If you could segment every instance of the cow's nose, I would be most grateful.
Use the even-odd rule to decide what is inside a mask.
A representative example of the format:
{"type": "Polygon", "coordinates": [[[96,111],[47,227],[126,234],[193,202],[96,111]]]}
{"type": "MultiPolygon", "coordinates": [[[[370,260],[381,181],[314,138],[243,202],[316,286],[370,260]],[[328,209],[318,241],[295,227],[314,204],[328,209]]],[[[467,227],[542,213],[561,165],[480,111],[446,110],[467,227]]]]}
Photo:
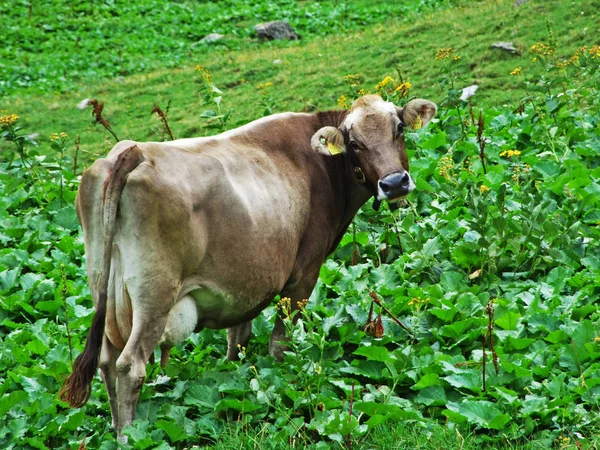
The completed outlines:
{"type": "Polygon", "coordinates": [[[414,182],[407,171],[403,170],[391,173],[379,180],[378,185],[379,196],[384,199],[393,199],[407,195],[410,192],[415,188],[414,182]]]}

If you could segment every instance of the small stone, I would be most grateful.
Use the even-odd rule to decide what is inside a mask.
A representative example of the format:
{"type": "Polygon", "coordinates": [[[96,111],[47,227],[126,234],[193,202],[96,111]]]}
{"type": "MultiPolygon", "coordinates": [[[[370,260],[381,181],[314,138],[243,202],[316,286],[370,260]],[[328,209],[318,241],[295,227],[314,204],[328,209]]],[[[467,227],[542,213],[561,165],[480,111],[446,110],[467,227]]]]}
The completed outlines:
{"type": "Polygon", "coordinates": [[[218,41],[224,38],[224,35],[217,33],[213,33],[209,34],[200,40],[200,42],[206,43],[210,43],[218,41]]]}
{"type": "Polygon", "coordinates": [[[296,40],[301,38],[293,29],[287,21],[281,21],[276,21],[268,22],[255,25],[255,29],[258,37],[261,40],[296,40]]]}
{"type": "Polygon", "coordinates": [[[507,42],[502,41],[494,43],[490,47],[492,48],[497,48],[509,52],[513,54],[518,53],[518,50],[517,50],[512,42],[507,42]]]}
{"type": "Polygon", "coordinates": [[[275,59],[273,62],[273,64],[282,64],[282,60],[280,59],[275,59]]]}

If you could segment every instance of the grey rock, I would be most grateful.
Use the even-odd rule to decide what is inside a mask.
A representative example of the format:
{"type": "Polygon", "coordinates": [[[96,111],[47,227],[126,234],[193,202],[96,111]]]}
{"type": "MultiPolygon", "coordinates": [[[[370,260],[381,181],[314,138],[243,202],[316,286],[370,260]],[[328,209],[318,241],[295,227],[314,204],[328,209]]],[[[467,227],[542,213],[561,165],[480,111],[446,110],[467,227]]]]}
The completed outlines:
{"type": "Polygon", "coordinates": [[[494,43],[490,46],[493,48],[496,48],[509,52],[513,54],[519,53],[517,49],[512,42],[507,42],[501,41],[499,42],[494,43]]]}
{"type": "Polygon", "coordinates": [[[217,33],[213,33],[209,34],[200,40],[200,42],[206,43],[210,43],[218,41],[224,38],[224,35],[217,33]]]}
{"type": "Polygon", "coordinates": [[[296,40],[301,38],[293,29],[287,21],[273,21],[255,25],[255,28],[258,38],[262,40],[296,40]]]}
{"type": "Polygon", "coordinates": [[[517,7],[527,2],[529,0],[515,0],[514,5],[514,6],[518,6],[517,7]]]}

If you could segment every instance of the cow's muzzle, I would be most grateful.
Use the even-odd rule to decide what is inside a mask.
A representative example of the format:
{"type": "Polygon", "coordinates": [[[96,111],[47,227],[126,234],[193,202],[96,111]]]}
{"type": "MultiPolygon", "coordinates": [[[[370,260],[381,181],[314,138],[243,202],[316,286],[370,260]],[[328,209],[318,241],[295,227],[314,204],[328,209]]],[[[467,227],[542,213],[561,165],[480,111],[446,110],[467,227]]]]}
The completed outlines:
{"type": "Polygon", "coordinates": [[[381,200],[394,200],[405,196],[415,188],[415,185],[409,173],[405,170],[400,170],[387,174],[378,181],[378,198],[381,200]]]}

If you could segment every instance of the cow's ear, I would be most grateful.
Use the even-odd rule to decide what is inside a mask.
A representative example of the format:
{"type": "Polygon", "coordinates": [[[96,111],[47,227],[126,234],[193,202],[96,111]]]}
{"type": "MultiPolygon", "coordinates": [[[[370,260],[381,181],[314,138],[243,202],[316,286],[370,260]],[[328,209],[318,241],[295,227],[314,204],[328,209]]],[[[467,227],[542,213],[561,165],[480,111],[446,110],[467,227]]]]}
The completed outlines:
{"type": "Polygon", "coordinates": [[[437,108],[436,104],[428,100],[422,99],[414,99],[407,103],[404,108],[397,108],[398,114],[405,125],[413,129],[419,129],[427,125],[437,112],[437,108]]]}
{"type": "Polygon", "coordinates": [[[321,154],[329,156],[333,155],[337,155],[345,152],[344,139],[343,134],[336,128],[332,126],[327,126],[318,130],[313,136],[311,140],[311,144],[314,150],[321,154]]]}

